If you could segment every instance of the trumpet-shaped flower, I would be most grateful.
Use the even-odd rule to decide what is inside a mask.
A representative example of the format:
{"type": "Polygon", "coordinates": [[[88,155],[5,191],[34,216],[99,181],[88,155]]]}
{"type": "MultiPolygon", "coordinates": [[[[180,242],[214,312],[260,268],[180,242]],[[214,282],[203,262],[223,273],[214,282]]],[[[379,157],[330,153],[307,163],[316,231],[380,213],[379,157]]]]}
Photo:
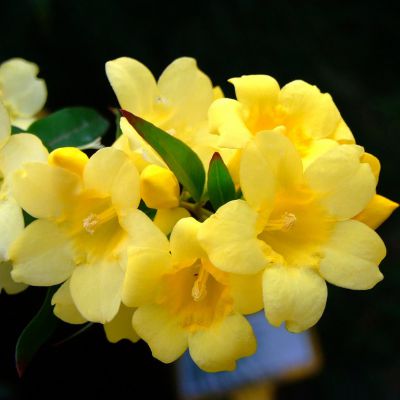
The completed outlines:
{"type": "Polygon", "coordinates": [[[43,107],[46,101],[47,95],[47,89],[44,80],[37,78],[39,70],[37,65],[20,58],[14,58],[0,64],[0,99],[4,104],[10,115],[12,123],[22,128],[26,128],[34,121],[34,117],[43,107]]]}
{"type": "MultiPolygon", "coordinates": [[[[13,186],[15,195],[20,205],[30,214],[38,219],[28,226],[13,244],[10,254],[14,264],[12,275],[15,281],[37,286],[50,286],[69,280],[68,285],[70,294],[77,309],[84,319],[95,322],[107,323],[114,319],[119,309],[127,259],[127,249],[132,246],[140,245],[140,241],[151,235],[152,221],[137,209],[139,201],[139,175],[132,161],[121,151],[111,148],[104,148],[95,153],[90,159],[78,149],[70,148],[61,148],[50,154],[48,163],[28,163],[14,175],[13,186]]],[[[54,296],[57,310],[57,299],[59,299],[58,314],[65,314],[64,319],[69,319],[70,307],[62,307],[60,303],[69,304],[64,298],[69,293],[63,286],[58,290],[65,292],[54,296]]]]}
{"type": "Polygon", "coordinates": [[[354,143],[353,135],[343,120],[330,95],[326,93],[321,93],[317,87],[300,80],[293,81],[281,88],[274,78],[266,75],[251,75],[230,79],[235,88],[237,100],[229,99],[218,99],[211,106],[209,112],[210,126],[213,132],[220,135],[220,145],[224,147],[240,149],[257,133],[263,131],[270,131],[277,127],[282,126],[286,127],[285,134],[297,148],[303,158],[312,160],[316,155],[324,152],[334,146],[335,142],[346,143],[354,143]]]}
{"type": "Polygon", "coordinates": [[[214,267],[209,260],[197,240],[198,231],[201,224],[192,218],[184,218],[177,223],[171,234],[171,257],[169,253],[169,245],[165,236],[161,234],[153,237],[153,244],[132,258],[132,262],[128,265],[123,295],[123,302],[130,307],[138,307],[133,316],[133,325],[138,335],[148,343],[155,357],[166,363],[174,361],[188,348],[193,359],[198,366],[207,371],[232,370],[237,359],[252,354],[255,350],[255,339],[249,324],[242,314],[255,312],[262,309],[261,274],[245,276],[223,272],[214,267]]]}
{"type": "Polygon", "coordinates": [[[24,221],[22,211],[14,198],[10,185],[10,181],[14,171],[21,167],[25,162],[32,161],[41,161],[47,158],[48,152],[37,137],[29,134],[10,135],[11,128],[8,113],[0,102],[0,291],[3,289],[10,294],[18,293],[26,287],[26,285],[14,282],[10,275],[12,264],[9,257],[9,248],[12,243],[24,229],[24,221]]]}
{"type": "MultiPolygon", "coordinates": [[[[210,105],[214,99],[221,96],[221,91],[213,88],[211,81],[197,66],[196,62],[193,58],[185,57],[179,58],[172,62],[164,71],[157,82],[152,74],[143,64],[131,58],[122,57],[106,63],[106,73],[122,108],[152,123],[188,144],[199,156],[205,165],[207,165],[213,153],[218,150],[216,137],[208,132],[207,113],[210,105]]],[[[114,146],[127,152],[134,160],[139,170],[150,163],[154,163],[162,166],[163,163],[151,147],[147,145],[134,129],[130,127],[126,120],[121,118],[121,129],[123,134],[117,141],[114,146]]]]}
{"type": "MultiPolygon", "coordinates": [[[[199,70],[194,59],[186,57],[178,58],[165,69],[157,83],[151,72],[140,62],[132,58],[122,57],[106,63],[106,73],[122,108],[152,123],[188,144],[199,156],[206,167],[213,153],[218,150],[216,137],[208,132],[207,114],[208,109],[214,98],[220,97],[222,92],[219,88],[214,89],[210,80],[203,72],[199,70]]],[[[156,169],[160,177],[160,168],[164,168],[164,175],[168,175],[167,168],[164,162],[155,151],[136,131],[123,116],[120,121],[120,126],[123,133],[113,146],[125,152],[134,162],[142,176],[142,197],[149,207],[158,209],[154,222],[166,233],[170,233],[176,222],[181,218],[190,216],[188,212],[177,205],[176,191],[169,193],[177,184],[173,182],[168,186],[165,180],[154,187],[156,169]],[[155,191],[168,193],[169,202],[165,202],[166,196],[148,196],[149,191],[155,191]],[[152,176],[150,183],[149,176],[150,171],[152,176]]],[[[174,178],[171,172],[168,181],[174,178]]]]}
{"type": "Polygon", "coordinates": [[[199,233],[199,239],[213,264],[221,270],[233,273],[252,274],[263,270],[263,292],[265,313],[270,322],[277,326],[284,322],[289,330],[298,332],[313,326],[323,313],[327,296],[326,281],[342,287],[359,290],[371,288],[383,278],[378,267],[386,252],[383,242],[371,228],[353,218],[363,210],[375,195],[376,180],[368,163],[362,163],[363,149],[353,144],[337,146],[317,159],[304,169],[299,153],[283,132],[260,132],[248,143],[243,151],[240,169],[240,179],[244,200],[235,200],[224,205],[204,223],[199,233]]]}

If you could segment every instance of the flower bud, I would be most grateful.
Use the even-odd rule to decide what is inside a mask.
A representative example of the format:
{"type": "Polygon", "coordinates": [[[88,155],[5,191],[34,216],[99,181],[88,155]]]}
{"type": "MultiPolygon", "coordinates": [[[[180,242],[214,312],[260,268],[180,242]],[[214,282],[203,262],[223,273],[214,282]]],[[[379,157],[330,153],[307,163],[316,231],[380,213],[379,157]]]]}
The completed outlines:
{"type": "Polygon", "coordinates": [[[168,169],[155,165],[148,165],[142,172],[140,178],[140,186],[141,196],[147,207],[157,209],[164,209],[177,207],[179,204],[179,197],[180,191],[179,184],[174,174],[168,169]]]}
{"type": "Polygon", "coordinates": [[[88,160],[88,156],[77,148],[71,147],[64,147],[55,150],[50,153],[48,160],[49,164],[63,168],[68,170],[79,175],[82,175],[83,170],[88,160]]]}

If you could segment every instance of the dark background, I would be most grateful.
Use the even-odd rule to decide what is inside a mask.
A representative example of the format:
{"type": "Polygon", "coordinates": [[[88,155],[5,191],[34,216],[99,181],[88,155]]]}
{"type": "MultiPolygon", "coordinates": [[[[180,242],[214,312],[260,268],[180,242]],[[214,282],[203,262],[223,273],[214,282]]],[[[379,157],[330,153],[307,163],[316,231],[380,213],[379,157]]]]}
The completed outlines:
{"type": "MultiPolygon", "coordinates": [[[[382,161],[380,193],[399,201],[397,173],[399,169],[400,91],[399,71],[400,7],[396,2],[375,1],[267,1],[245,0],[189,2],[107,1],[0,0],[0,62],[17,55],[35,62],[41,67],[41,76],[46,80],[49,93],[47,107],[50,111],[69,105],[92,105],[109,118],[108,107],[117,105],[104,73],[104,62],[125,55],[139,59],[158,76],[171,61],[184,55],[196,57],[199,65],[230,97],[233,93],[226,80],[231,77],[254,73],[271,74],[283,85],[297,77],[317,85],[320,89],[331,93],[344,118],[361,144],[382,161]]],[[[374,290],[357,292],[330,286],[327,309],[317,327],[324,358],[324,368],[311,378],[280,386],[278,399],[400,399],[400,283],[399,216],[397,212],[379,231],[387,245],[388,255],[381,267],[386,278],[374,290]]],[[[102,394],[120,398],[126,394],[131,398],[145,398],[138,392],[145,390],[148,397],[174,398],[173,368],[153,360],[144,342],[131,347],[128,343],[108,344],[99,326],[62,346],[46,346],[30,366],[22,380],[18,379],[13,366],[13,350],[18,334],[39,307],[44,293],[42,289],[32,288],[17,297],[0,295],[0,399],[98,396],[102,394]]],[[[57,333],[61,338],[65,333],[62,327],[57,333]]]]}

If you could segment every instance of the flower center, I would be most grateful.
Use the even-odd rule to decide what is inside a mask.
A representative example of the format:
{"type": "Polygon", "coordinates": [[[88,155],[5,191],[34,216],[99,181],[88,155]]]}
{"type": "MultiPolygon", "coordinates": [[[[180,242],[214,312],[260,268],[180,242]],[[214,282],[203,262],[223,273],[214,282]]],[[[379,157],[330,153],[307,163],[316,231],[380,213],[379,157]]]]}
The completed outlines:
{"type": "Polygon", "coordinates": [[[274,219],[269,220],[269,221],[266,226],[265,225],[264,231],[282,231],[286,232],[292,229],[296,223],[297,219],[295,215],[295,214],[285,211],[281,216],[280,218],[274,219]]]}
{"type": "Polygon", "coordinates": [[[192,297],[195,302],[198,302],[204,299],[207,294],[207,288],[206,286],[209,275],[209,273],[205,268],[201,267],[199,273],[194,274],[197,278],[194,283],[192,289],[191,293],[192,297]]]}
{"type": "Polygon", "coordinates": [[[83,220],[82,224],[87,233],[93,235],[98,227],[111,220],[115,217],[116,217],[116,213],[115,208],[111,207],[100,213],[91,213],[85,218],[83,220]]]}

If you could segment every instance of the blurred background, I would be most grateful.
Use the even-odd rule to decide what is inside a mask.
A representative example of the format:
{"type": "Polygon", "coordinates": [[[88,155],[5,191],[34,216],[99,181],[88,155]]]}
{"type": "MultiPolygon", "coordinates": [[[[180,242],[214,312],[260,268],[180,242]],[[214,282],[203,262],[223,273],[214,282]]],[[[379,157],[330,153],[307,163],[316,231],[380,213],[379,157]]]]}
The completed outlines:
{"type": "MultiPolygon", "coordinates": [[[[228,97],[234,95],[226,79],[245,74],[264,73],[274,76],[282,85],[294,79],[300,78],[331,94],[359,143],[381,160],[382,170],[379,187],[380,194],[400,201],[398,177],[399,168],[400,98],[400,28],[400,3],[385,1],[262,1],[252,0],[165,2],[122,0],[103,1],[87,0],[54,1],[50,0],[0,0],[0,62],[18,56],[37,63],[48,88],[47,109],[51,111],[70,105],[85,105],[94,107],[112,121],[108,108],[118,105],[104,73],[104,62],[120,56],[132,56],[147,65],[157,77],[170,62],[180,56],[195,56],[201,69],[211,77],[215,85],[220,85],[228,97]]],[[[400,218],[397,212],[379,231],[388,248],[388,255],[381,267],[386,279],[371,291],[356,292],[330,286],[327,308],[315,331],[323,360],[321,368],[301,378],[277,382],[276,398],[280,400],[303,399],[400,399],[400,218]]],[[[107,343],[101,328],[96,326],[62,346],[47,345],[37,356],[22,379],[17,378],[13,363],[13,353],[18,334],[35,313],[44,297],[43,289],[32,288],[16,297],[0,294],[0,399],[60,397],[110,395],[120,399],[126,393],[133,399],[142,397],[176,399],[175,368],[154,360],[144,342],[134,345],[124,342],[113,345],[107,343]]]]}

